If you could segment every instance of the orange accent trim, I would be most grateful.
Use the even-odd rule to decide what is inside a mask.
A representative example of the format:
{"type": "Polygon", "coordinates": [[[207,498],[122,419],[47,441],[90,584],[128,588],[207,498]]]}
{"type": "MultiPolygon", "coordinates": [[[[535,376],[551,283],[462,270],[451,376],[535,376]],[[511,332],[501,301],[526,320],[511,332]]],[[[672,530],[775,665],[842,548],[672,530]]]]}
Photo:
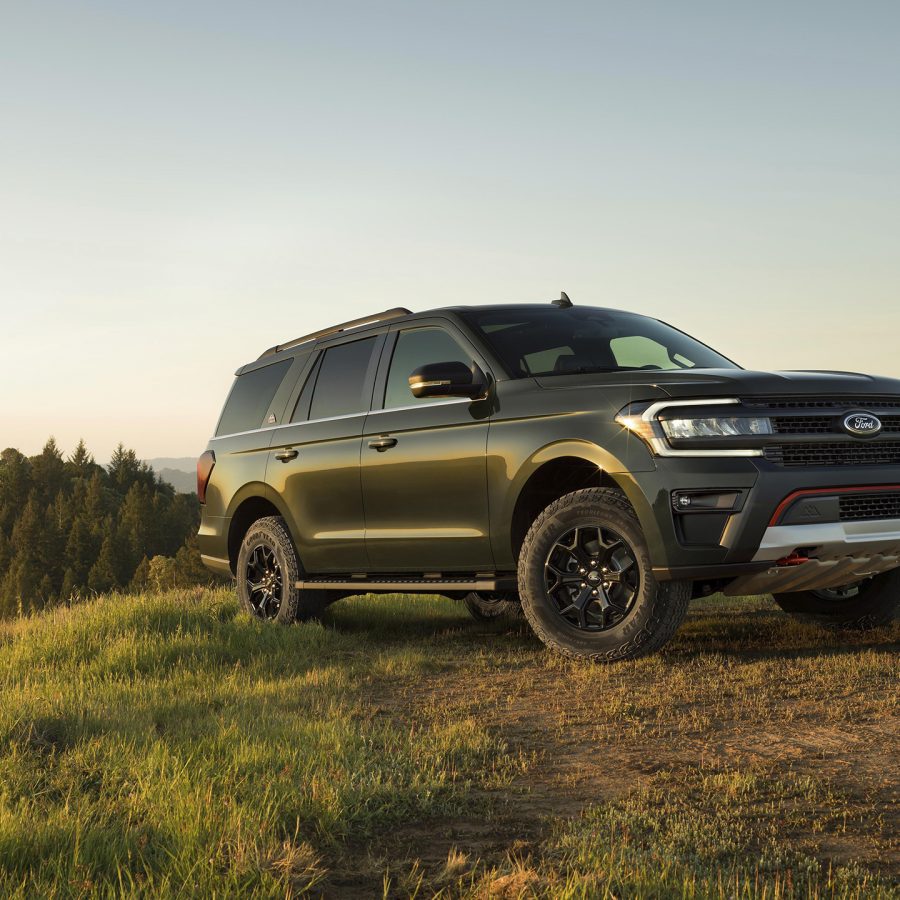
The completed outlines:
{"type": "Polygon", "coordinates": [[[900,490],[900,485],[871,485],[862,486],[797,490],[788,495],[778,506],[769,522],[770,527],[776,525],[790,504],[800,497],[804,496],[825,495],[837,495],[849,493],[862,493],[900,490]]]}

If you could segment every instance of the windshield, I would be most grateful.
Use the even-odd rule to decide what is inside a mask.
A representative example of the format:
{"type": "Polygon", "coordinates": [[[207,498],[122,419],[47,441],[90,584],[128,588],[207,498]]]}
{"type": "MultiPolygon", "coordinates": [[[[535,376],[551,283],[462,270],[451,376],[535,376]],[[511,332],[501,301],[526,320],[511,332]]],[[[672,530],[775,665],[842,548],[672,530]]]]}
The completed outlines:
{"type": "Polygon", "coordinates": [[[605,372],[671,370],[701,368],[739,368],[736,364],[680,331],[658,320],[630,313],[585,307],[524,309],[519,306],[507,309],[467,310],[461,314],[471,326],[478,330],[513,377],[523,377],[605,372]]]}

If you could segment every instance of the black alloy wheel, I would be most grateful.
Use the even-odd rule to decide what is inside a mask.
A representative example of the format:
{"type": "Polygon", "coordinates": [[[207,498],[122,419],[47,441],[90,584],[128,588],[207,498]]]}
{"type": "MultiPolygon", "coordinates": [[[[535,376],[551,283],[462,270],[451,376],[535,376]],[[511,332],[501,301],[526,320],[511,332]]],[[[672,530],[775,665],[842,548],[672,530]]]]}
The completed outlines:
{"type": "Polygon", "coordinates": [[[268,516],[257,520],[250,526],[241,543],[235,566],[237,593],[243,609],[256,618],[266,622],[286,625],[293,622],[320,618],[326,607],[341,596],[335,592],[319,589],[298,589],[297,584],[303,576],[303,570],[287,525],[282,517],[268,516]]]}
{"type": "Polygon", "coordinates": [[[629,614],[640,589],[640,571],[636,563],[635,553],[624,538],[612,529],[601,526],[580,526],[569,530],[553,544],[544,565],[544,585],[560,616],[573,627],[589,631],[604,631],[621,623],[629,614]]]}
{"type": "Polygon", "coordinates": [[[536,518],[523,541],[518,560],[518,591],[525,617],[538,638],[555,651],[574,658],[608,662],[636,658],[661,648],[674,634],[685,615],[693,586],[685,580],[659,581],[655,577],[646,540],[633,507],[621,491],[606,487],[581,489],[565,495],[550,503],[536,518]]]}
{"type": "Polygon", "coordinates": [[[282,571],[273,548],[264,543],[259,543],[250,551],[245,568],[246,589],[248,600],[255,616],[264,619],[275,619],[281,607],[284,586],[282,571]]]}

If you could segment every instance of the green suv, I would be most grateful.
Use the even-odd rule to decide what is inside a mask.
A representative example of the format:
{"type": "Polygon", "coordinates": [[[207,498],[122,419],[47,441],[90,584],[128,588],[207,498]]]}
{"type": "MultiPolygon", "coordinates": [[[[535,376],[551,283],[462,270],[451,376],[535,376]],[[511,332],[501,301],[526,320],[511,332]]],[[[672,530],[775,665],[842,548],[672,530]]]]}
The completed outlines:
{"type": "Polygon", "coordinates": [[[900,594],[900,381],[840,372],[749,372],[678,329],[652,318],[616,310],[573,306],[565,294],[552,304],[457,307],[417,313],[398,308],[308,335],[270,349],[238,371],[214,435],[197,466],[201,507],[200,548],[207,567],[235,576],[242,605],[255,616],[282,624],[319,616],[329,603],[346,596],[375,592],[430,593],[462,598],[477,617],[523,613],[538,638],[570,656],[616,661],[657,650],[675,633],[692,598],[719,592],[731,595],[770,593],[788,613],[844,627],[872,627],[895,618],[900,594]]]}

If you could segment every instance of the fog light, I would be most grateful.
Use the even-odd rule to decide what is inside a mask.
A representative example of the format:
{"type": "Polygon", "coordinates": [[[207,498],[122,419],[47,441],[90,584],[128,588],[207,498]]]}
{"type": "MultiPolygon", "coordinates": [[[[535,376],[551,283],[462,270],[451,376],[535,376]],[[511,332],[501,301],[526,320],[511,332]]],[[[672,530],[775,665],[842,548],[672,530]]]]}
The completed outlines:
{"type": "Polygon", "coordinates": [[[740,491],[674,491],[672,495],[672,506],[678,512],[690,512],[733,511],[739,507],[739,500],[742,495],[740,491]]]}

